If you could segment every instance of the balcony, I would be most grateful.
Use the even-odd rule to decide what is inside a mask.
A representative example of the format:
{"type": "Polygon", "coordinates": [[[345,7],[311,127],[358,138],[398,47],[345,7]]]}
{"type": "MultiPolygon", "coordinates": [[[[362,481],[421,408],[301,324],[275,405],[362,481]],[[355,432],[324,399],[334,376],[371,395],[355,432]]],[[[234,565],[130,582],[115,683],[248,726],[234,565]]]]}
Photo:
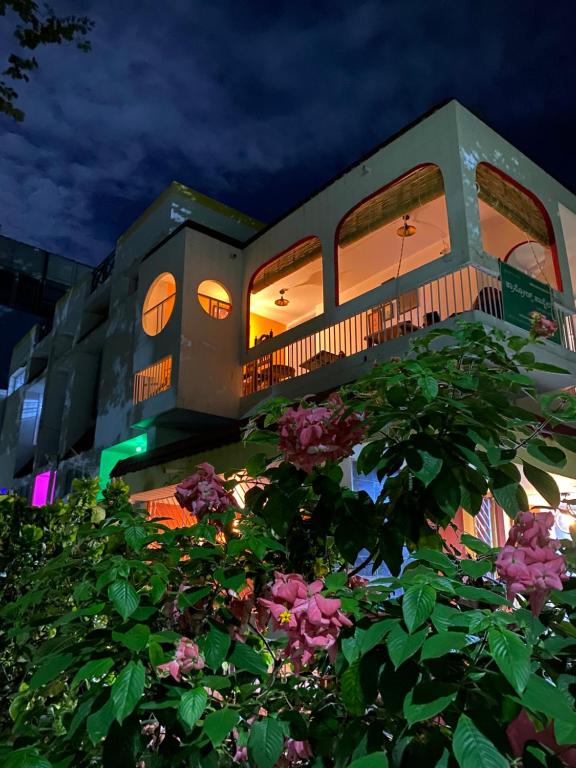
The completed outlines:
{"type": "Polygon", "coordinates": [[[172,363],[172,356],[170,355],[149,366],[135,373],[133,388],[133,404],[135,405],[170,389],[171,385],[172,363]]]}
{"type": "MultiPolygon", "coordinates": [[[[467,266],[379,303],[329,326],[277,349],[261,355],[243,365],[243,396],[251,395],[287,380],[303,376],[317,369],[357,354],[470,311],[480,311],[499,319],[504,317],[499,277],[471,266],[467,266]]],[[[576,353],[576,316],[565,312],[556,307],[562,347],[576,353]]]]}

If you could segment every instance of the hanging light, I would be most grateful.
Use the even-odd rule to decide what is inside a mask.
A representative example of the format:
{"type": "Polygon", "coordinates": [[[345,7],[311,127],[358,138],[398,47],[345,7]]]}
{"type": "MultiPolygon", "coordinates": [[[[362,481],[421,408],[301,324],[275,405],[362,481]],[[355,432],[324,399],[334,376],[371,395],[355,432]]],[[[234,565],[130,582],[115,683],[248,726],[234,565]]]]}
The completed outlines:
{"type": "Polygon", "coordinates": [[[574,499],[568,499],[564,498],[561,502],[559,507],[555,512],[555,519],[557,527],[565,534],[570,534],[576,527],[576,508],[573,506],[575,501],[574,499]]]}
{"type": "Polygon", "coordinates": [[[274,301],[276,306],[283,307],[287,306],[289,304],[289,300],[285,298],[284,294],[286,293],[288,289],[280,289],[279,294],[280,292],[280,297],[274,301]]]}
{"type": "Polygon", "coordinates": [[[415,226],[408,223],[410,216],[409,214],[405,214],[402,218],[404,223],[396,230],[397,236],[404,238],[413,236],[417,231],[415,226]]]}

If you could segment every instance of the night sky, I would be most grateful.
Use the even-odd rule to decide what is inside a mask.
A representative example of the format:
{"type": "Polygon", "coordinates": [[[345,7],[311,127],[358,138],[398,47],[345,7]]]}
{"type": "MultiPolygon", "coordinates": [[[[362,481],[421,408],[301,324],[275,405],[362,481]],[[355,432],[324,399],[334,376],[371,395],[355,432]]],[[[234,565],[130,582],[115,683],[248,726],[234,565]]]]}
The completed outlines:
{"type": "MultiPolygon", "coordinates": [[[[375,145],[444,99],[457,98],[569,188],[576,189],[576,120],[575,53],[576,3],[570,0],[543,3],[532,0],[369,0],[365,2],[250,0],[52,0],[57,13],[85,13],[95,19],[91,53],[83,54],[72,46],[48,47],[38,53],[40,68],[29,85],[21,85],[20,105],[28,115],[23,125],[0,115],[0,223],[3,234],[94,264],[110,252],[118,235],[174,179],[267,222],[277,217],[375,145]]],[[[0,53],[10,52],[9,17],[0,20],[0,53]]]]}

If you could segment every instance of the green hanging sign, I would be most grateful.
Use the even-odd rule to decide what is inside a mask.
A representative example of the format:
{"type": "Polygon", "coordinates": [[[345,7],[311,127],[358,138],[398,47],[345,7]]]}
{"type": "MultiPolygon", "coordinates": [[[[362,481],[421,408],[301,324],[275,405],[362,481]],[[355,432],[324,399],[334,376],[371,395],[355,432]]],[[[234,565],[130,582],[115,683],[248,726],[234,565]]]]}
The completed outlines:
{"type": "MultiPolygon", "coordinates": [[[[532,324],[531,312],[540,312],[545,318],[556,320],[556,316],[551,287],[532,278],[515,268],[503,262],[499,262],[502,289],[503,311],[504,318],[507,322],[529,331],[532,324]]],[[[561,344],[559,329],[555,334],[549,338],[556,343],[561,344]]]]}

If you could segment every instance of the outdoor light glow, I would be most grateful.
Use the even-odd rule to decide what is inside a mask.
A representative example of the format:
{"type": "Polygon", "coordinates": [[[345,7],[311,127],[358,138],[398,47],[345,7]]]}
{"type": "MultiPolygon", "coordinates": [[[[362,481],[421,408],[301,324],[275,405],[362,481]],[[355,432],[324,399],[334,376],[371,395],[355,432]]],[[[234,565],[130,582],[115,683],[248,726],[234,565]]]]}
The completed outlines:
{"type": "Polygon", "coordinates": [[[147,450],[147,434],[141,434],[133,438],[111,446],[105,449],[101,452],[99,477],[100,483],[100,491],[99,498],[102,498],[102,491],[106,486],[110,478],[110,474],[115,465],[120,461],[143,452],[147,450]]]}
{"type": "Polygon", "coordinates": [[[56,474],[49,470],[36,476],[34,483],[32,498],[32,506],[36,507],[40,507],[53,502],[55,486],[56,474]]]}

